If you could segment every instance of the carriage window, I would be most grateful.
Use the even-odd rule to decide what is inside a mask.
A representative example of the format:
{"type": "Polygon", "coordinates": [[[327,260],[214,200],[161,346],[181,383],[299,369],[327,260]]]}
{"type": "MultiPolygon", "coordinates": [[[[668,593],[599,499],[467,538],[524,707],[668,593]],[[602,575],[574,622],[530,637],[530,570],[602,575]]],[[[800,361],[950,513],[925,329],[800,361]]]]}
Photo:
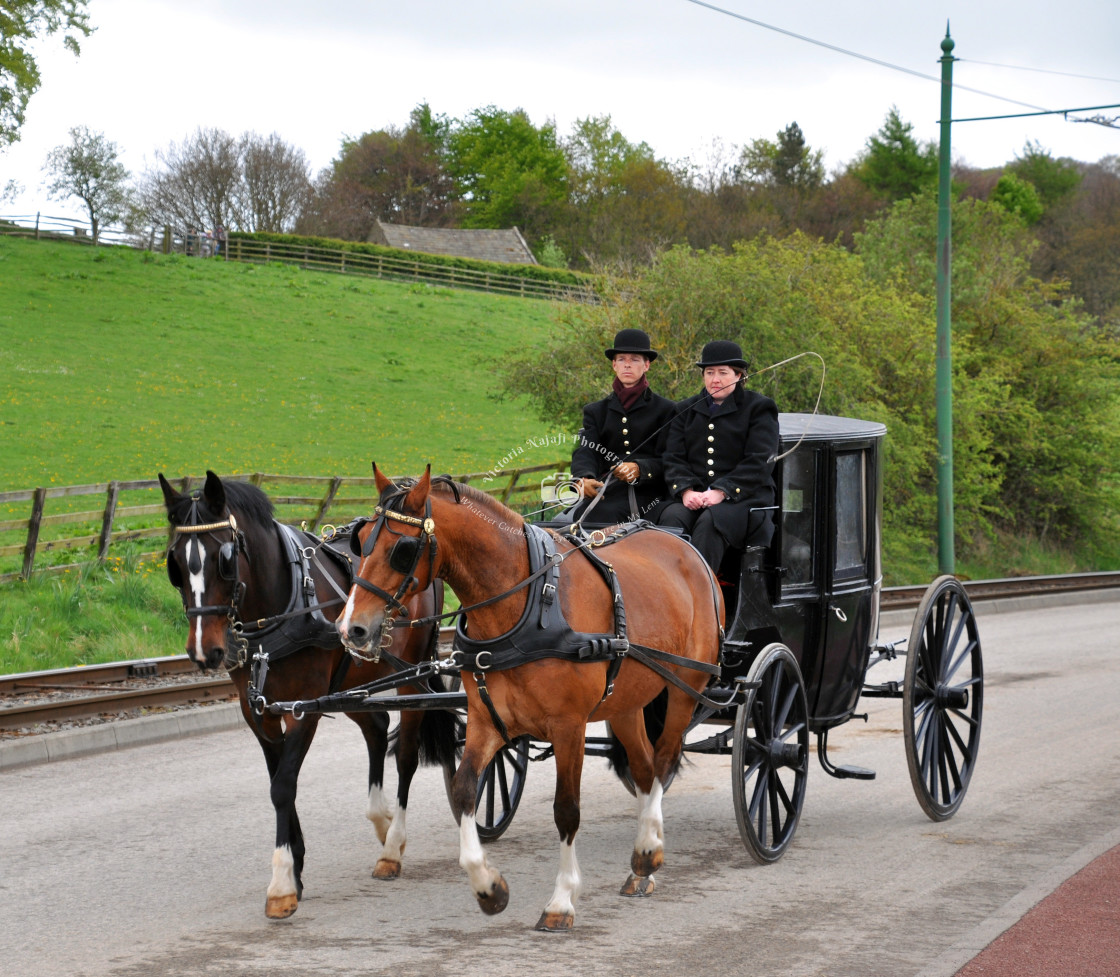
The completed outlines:
{"type": "Polygon", "coordinates": [[[836,490],[835,499],[836,541],[834,571],[836,576],[846,576],[862,570],[866,564],[866,542],[867,536],[865,522],[867,489],[866,482],[866,457],[864,451],[839,453],[836,457],[836,490]]]}
{"type": "Polygon", "coordinates": [[[816,452],[806,450],[796,452],[784,460],[782,482],[781,564],[786,570],[784,582],[791,585],[813,583],[812,551],[814,518],[813,508],[816,464],[816,452]]]}

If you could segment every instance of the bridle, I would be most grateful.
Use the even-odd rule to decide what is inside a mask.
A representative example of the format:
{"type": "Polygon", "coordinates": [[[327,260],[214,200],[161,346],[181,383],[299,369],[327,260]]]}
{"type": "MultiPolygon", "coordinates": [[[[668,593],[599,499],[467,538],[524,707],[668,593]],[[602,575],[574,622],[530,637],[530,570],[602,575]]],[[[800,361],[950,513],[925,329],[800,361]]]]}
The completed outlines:
{"type": "MultiPolygon", "coordinates": [[[[240,553],[248,553],[244,532],[239,529],[235,516],[231,513],[224,520],[208,523],[198,523],[198,498],[191,501],[191,509],[188,523],[174,526],[174,536],[168,550],[167,570],[170,581],[183,595],[185,612],[188,618],[217,615],[226,616],[237,641],[247,647],[240,618],[240,604],[246,591],[246,583],[240,579],[240,553]],[[183,590],[184,582],[178,563],[170,558],[175,538],[179,535],[210,535],[219,543],[217,563],[218,573],[221,578],[233,584],[231,603],[189,607],[183,590]],[[214,534],[227,529],[231,535],[230,539],[221,542],[214,534]]],[[[244,663],[243,654],[231,656],[236,660],[231,668],[244,663]]],[[[196,570],[188,566],[190,573],[202,570],[200,563],[196,570]]],[[[187,559],[192,562],[198,558],[192,554],[187,559]]]]}
{"type": "Polygon", "coordinates": [[[419,580],[415,574],[424,555],[428,554],[430,575],[434,576],[437,551],[434,520],[431,515],[431,500],[425,500],[425,517],[415,517],[397,511],[389,507],[392,500],[403,496],[403,492],[375,508],[373,517],[358,523],[351,537],[352,550],[364,559],[372,554],[383,529],[398,537],[388,553],[388,567],[404,576],[394,595],[366,580],[359,573],[355,577],[355,584],[385,601],[387,611],[382,620],[379,646],[386,649],[391,643],[395,617],[408,618],[410,613],[402,600],[413,587],[419,588],[419,580]],[[419,536],[406,535],[392,528],[389,522],[398,522],[421,529],[419,536]],[[359,531],[363,524],[373,521],[375,525],[359,549],[359,531]]]}

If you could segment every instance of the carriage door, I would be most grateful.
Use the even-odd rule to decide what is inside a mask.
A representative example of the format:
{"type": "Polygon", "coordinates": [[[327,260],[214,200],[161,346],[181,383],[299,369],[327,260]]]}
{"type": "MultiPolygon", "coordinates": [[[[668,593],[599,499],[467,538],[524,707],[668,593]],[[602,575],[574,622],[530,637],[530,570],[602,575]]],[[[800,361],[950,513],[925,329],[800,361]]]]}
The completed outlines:
{"type": "Polygon", "coordinates": [[[869,447],[865,445],[857,448],[839,447],[834,448],[831,484],[832,517],[830,521],[829,576],[825,590],[823,664],[817,702],[809,705],[816,719],[841,721],[852,712],[860,694],[868,652],[868,636],[876,633],[875,623],[871,618],[875,611],[873,578],[877,561],[873,556],[873,529],[869,515],[875,487],[869,447]]]}

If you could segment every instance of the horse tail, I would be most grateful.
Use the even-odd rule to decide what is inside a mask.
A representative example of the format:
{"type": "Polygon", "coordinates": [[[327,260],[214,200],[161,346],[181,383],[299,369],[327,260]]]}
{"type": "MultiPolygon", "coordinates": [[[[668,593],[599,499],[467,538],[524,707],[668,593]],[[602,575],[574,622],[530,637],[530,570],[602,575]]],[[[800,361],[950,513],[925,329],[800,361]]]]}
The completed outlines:
{"type": "Polygon", "coordinates": [[[458,714],[448,710],[437,709],[424,711],[419,733],[419,757],[422,765],[437,765],[452,769],[457,766],[461,755],[465,732],[465,724],[458,714]]]}
{"type": "MultiPolygon", "coordinates": [[[[646,732],[651,743],[656,743],[664,729],[667,711],[668,693],[664,689],[655,699],[645,705],[643,710],[646,732]]],[[[631,775],[628,757],[624,748],[612,731],[608,730],[609,742],[607,758],[609,769],[613,770],[618,778],[632,790],[633,780],[631,775]]],[[[678,757],[668,772],[670,781],[679,771],[684,760],[683,751],[678,757]]]]}

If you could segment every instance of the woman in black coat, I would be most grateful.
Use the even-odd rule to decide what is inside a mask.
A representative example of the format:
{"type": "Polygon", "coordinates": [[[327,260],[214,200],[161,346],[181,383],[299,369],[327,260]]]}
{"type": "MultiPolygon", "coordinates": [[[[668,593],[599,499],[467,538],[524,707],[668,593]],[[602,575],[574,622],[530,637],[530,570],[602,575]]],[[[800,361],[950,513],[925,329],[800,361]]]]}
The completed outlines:
{"type": "Polygon", "coordinates": [[[613,524],[641,517],[653,521],[667,496],[661,464],[674,403],[651,391],[646,374],[658,353],[652,349],[646,332],[627,328],[617,333],[614,346],[604,351],[615,374],[612,393],[605,399],[586,404],[571,463],[571,474],[582,500],[565,514],[565,518],[579,518],[606,482],[605,492],[587,516],[587,524],[613,524]]]}
{"type": "Polygon", "coordinates": [[[748,366],[738,345],[727,340],[707,343],[697,366],[703,370],[704,390],[677,405],[677,415],[670,426],[664,461],[665,477],[672,502],[660,513],[659,524],[682,528],[716,572],[728,547],[739,549],[768,544],[773,532],[771,513],[750,510],[775,505],[773,470],[779,444],[778,410],[772,399],[741,387],[748,366]]]}

